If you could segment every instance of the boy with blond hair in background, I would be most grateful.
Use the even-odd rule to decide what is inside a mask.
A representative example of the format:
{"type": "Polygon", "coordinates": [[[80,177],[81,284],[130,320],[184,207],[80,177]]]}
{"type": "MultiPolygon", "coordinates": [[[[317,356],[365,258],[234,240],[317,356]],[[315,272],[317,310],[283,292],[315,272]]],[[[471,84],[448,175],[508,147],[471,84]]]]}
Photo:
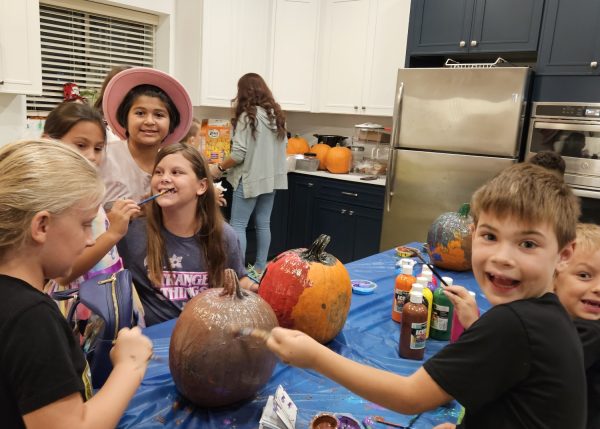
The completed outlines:
{"type": "MultiPolygon", "coordinates": [[[[509,167],[477,191],[471,200],[474,222],[472,261],[474,275],[481,289],[493,307],[472,324],[455,343],[449,344],[409,377],[402,376],[363,365],[341,356],[301,332],[279,328],[274,328],[266,344],[283,360],[296,366],[314,369],[364,398],[400,413],[414,414],[433,409],[456,398],[466,409],[460,428],[557,428],[581,429],[585,427],[586,399],[582,348],[572,321],[553,291],[553,278],[555,270],[564,266],[573,254],[576,224],[579,213],[578,201],[566,184],[556,175],[538,166],[524,163],[509,167]]],[[[449,287],[446,295],[454,296],[449,287]]]]}
{"type": "Polygon", "coordinates": [[[584,349],[584,362],[587,380],[588,419],[587,428],[592,429],[600,428],[600,226],[592,224],[578,224],[577,229],[577,235],[575,251],[572,258],[564,269],[558,270],[555,280],[555,291],[564,307],[574,320],[577,329],[584,349]]]}

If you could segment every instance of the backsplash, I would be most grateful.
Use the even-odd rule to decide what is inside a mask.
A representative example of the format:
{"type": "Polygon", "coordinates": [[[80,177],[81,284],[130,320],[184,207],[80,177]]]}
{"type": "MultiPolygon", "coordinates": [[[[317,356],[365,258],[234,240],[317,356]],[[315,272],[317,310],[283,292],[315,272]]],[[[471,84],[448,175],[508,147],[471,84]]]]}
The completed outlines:
{"type": "MultiPolygon", "coordinates": [[[[312,135],[316,133],[323,134],[335,134],[349,137],[348,143],[349,145],[354,134],[354,125],[369,122],[377,123],[385,127],[392,127],[392,117],[385,117],[361,115],[353,115],[318,113],[296,112],[286,112],[288,131],[293,134],[297,134],[307,139],[310,145],[316,144],[317,139],[312,135]]],[[[194,114],[196,118],[201,119],[206,118],[231,119],[231,109],[226,108],[208,107],[194,107],[194,114]]]]}

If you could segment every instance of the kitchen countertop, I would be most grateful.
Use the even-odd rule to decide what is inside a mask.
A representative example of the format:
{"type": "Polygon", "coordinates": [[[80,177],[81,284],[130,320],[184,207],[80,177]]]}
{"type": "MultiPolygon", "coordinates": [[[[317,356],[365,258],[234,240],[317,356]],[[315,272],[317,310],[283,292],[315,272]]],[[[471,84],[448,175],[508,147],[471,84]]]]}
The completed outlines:
{"type": "Polygon", "coordinates": [[[386,176],[379,176],[379,178],[375,180],[359,180],[365,175],[341,174],[335,174],[325,171],[312,171],[296,170],[292,170],[288,172],[290,172],[307,175],[316,176],[332,179],[354,182],[379,186],[385,186],[386,182],[386,176]]]}

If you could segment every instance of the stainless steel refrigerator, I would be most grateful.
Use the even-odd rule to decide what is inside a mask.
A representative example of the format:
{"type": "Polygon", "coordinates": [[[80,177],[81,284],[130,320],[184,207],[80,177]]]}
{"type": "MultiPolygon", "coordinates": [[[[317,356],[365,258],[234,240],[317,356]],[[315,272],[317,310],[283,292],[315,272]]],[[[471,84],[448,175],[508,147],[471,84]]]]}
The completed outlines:
{"type": "Polygon", "coordinates": [[[468,202],[476,189],[503,169],[518,161],[530,72],[527,67],[500,67],[464,69],[442,68],[422,68],[400,69],[398,73],[390,156],[387,177],[384,213],[380,249],[384,250],[413,241],[425,242],[430,224],[443,212],[458,210],[462,202],[468,202]]]}

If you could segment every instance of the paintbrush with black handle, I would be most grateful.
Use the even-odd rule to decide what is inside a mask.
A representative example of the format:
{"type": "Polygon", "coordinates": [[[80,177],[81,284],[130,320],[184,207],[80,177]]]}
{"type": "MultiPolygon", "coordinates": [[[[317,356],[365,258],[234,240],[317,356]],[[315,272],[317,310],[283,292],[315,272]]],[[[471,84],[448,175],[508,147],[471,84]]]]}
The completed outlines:
{"type": "Polygon", "coordinates": [[[424,264],[429,268],[432,272],[440,281],[444,286],[449,286],[444,280],[443,278],[431,264],[427,262],[419,250],[413,247],[406,247],[406,249],[408,249],[413,252],[421,261],[424,264]]]}

